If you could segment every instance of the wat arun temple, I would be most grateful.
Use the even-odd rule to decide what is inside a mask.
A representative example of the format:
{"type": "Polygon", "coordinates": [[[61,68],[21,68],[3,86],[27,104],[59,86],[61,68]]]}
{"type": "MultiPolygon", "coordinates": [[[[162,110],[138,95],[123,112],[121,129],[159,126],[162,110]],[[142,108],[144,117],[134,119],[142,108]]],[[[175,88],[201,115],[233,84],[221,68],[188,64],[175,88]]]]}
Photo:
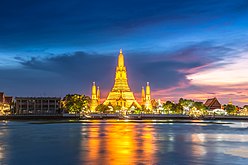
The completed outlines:
{"type": "MultiPolygon", "coordinates": [[[[151,103],[150,90],[150,86],[148,81],[146,87],[146,92],[143,86],[141,92],[142,98],[140,103],[135,99],[134,95],[129,86],[128,83],[127,71],[124,60],[124,56],[121,49],[119,54],[118,59],[115,76],[115,80],[114,85],[112,89],[109,93],[107,98],[103,103],[104,105],[111,106],[118,106],[122,108],[120,109],[127,110],[131,108],[141,108],[142,104],[146,109],[151,109],[152,107],[151,103]]],[[[93,81],[92,89],[92,93],[90,109],[91,111],[95,111],[95,109],[100,103],[100,88],[95,86],[97,85],[93,81]]]]}

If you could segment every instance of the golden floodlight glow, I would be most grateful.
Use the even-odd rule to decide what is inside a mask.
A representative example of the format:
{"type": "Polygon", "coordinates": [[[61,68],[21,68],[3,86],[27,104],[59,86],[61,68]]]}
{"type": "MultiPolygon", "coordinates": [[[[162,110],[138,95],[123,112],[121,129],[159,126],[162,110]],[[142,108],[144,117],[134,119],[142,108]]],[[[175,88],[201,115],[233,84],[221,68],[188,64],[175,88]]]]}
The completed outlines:
{"type": "Polygon", "coordinates": [[[93,82],[92,89],[92,95],[91,99],[90,110],[94,111],[95,109],[98,105],[100,101],[100,89],[98,86],[97,88],[95,82],[93,82]]]}
{"type": "Polygon", "coordinates": [[[85,164],[95,164],[95,162],[99,162],[101,164],[107,164],[111,165],[122,164],[137,164],[137,158],[139,162],[146,162],[146,164],[157,164],[157,160],[156,155],[157,146],[154,142],[154,134],[155,132],[154,127],[147,126],[137,127],[137,125],[132,123],[126,123],[125,125],[121,124],[111,124],[101,127],[95,126],[87,127],[82,127],[82,133],[86,133],[86,135],[83,135],[81,141],[81,158],[83,161],[87,160],[91,160],[85,164]],[[102,137],[102,132],[104,132],[104,137],[102,137]],[[84,136],[90,137],[85,139],[84,136]],[[141,136],[139,132],[143,132],[141,136]],[[87,152],[85,151],[87,148],[87,152]]]}
{"type": "MultiPolygon", "coordinates": [[[[139,109],[143,108],[140,106],[142,105],[143,106],[147,109],[151,110],[152,109],[151,98],[151,94],[150,85],[148,81],[145,89],[143,86],[142,89],[141,93],[142,93],[141,105],[139,104],[136,100],[133,93],[130,89],[129,85],[128,84],[127,72],[125,64],[124,56],[122,52],[122,49],[120,49],[119,55],[118,57],[116,70],[115,75],[115,80],[114,85],[112,89],[109,93],[107,98],[103,103],[103,104],[113,108],[114,106],[118,106],[121,108],[116,111],[123,110],[125,110],[123,112],[127,110],[139,108],[139,109]]],[[[96,108],[100,103],[101,98],[100,97],[100,88],[96,87],[96,83],[94,82],[93,81],[92,90],[92,94],[90,106],[90,111],[94,112],[96,108]]]]}
{"type": "Polygon", "coordinates": [[[126,68],[124,61],[124,56],[122,52],[122,49],[120,49],[120,52],[118,58],[118,64],[116,68],[115,79],[114,87],[112,89],[107,98],[104,102],[105,106],[106,105],[112,104],[110,105],[115,106],[117,105],[121,107],[123,108],[121,109],[127,109],[134,105],[138,107],[141,107],[137,101],[136,100],[133,93],[130,89],[128,83],[127,73],[126,68]]]}

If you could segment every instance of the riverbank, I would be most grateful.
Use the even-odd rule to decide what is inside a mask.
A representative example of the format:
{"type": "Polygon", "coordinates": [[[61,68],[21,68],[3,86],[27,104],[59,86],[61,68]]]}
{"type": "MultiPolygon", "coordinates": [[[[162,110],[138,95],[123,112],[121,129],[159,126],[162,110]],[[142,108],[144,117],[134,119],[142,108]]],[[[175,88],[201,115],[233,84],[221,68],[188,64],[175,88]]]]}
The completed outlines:
{"type": "Polygon", "coordinates": [[[0,120],[108,120],[112,119],[121,120],[198,120],[247,120],[248,122],[248,116],[211,116],[193,117],[185,115],[181,115],[155,114],[143,114],[141,115],[135,114],[124,116],[119,115],[101,114],[95,114],[93,115],[87,115],[83,116],[69,115],[65,116],[61,115],[16,115],[0,116],[0,120]]]}

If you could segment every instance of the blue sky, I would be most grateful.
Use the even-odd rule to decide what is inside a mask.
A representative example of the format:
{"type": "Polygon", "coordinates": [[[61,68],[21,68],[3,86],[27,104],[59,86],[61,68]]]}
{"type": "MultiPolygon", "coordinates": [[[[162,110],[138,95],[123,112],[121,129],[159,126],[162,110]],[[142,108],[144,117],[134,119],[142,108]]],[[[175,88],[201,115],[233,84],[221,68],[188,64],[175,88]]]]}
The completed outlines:
{"type": "Polygon", "coordinates": [[[248,79],[246,75],[247,67],[243,64],[247,61],[248,37],[248,0],[227,0],[223,1],[213,0],[204,1],[194,0],[185,1],[181,0],[168,1],[164,0],[151,1],[147,0],[105,1],[56,0],[52,1],[45,0],[39,1],[25,0],[21,1],[13,0],[2,0],[0,7],[0,89],[9,95],[18,96],[63,96],[68,93],[83,93],[90,95],[91,81],[96,81],[103,91],[104,98],[113,85],[115,66],[120,47],[122,48],[125,56],[131,88],[138,99],[141,87],[146,81],[150,81],[153,92],[153,97],[165,100],[176,100],[181,97],[191,98],[202,100],[215,96],[219,98],[222,103],[227,103],[230,98],[239,105],[248,103],[248,79]]]}

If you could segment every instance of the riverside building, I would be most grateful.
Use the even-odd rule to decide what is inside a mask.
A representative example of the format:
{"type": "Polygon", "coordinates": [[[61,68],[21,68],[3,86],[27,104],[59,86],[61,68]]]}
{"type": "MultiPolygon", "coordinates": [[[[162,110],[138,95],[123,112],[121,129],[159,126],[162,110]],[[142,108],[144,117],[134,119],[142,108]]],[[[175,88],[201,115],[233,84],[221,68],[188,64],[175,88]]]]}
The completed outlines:
{"type": "Polygon", "coordinates": [[[10,114],[13,108],[13,97],[11,96],[7,96],[3,93],[5,92],[0,92],[0,115],[6,115],[10,114]]]}
{"type": "Polygon", "coordinates": [[[16,97],[15,100],[15,113],[17,114],[21,114],[26,115],[24,114],[35,115],[43,115],[56,114],[60,113],[61,107],[61,98],[57,97],[16,97]]]}

